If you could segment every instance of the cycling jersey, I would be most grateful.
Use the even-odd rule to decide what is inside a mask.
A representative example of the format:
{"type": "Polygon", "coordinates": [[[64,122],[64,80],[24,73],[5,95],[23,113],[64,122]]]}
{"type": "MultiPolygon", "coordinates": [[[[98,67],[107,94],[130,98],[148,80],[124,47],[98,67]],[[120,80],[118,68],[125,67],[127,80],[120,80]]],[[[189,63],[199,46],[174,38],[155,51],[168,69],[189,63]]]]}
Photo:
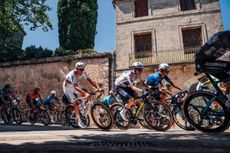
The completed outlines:
{"type": "Polygon", "coordinates": [[[125,104],[127,103],[129,99],[134,98],[138,95],[137,94],[134,90],[131,89],[130,85],[133,85],[139,82],[141,82],[141,77],[136,75],[133,71],[129,70],[128,71],[124,71],[121,75],[115,82],[115,90],[118,95],[119,95],[123,103],[125,104]]]}
{"type": "Polygon", "coordinates": [[[31,102],[32,100],[33,105],[36,105],[40,103],[41,101],[41,95],[40,94],[36,95],[34,94],[34,90],[30,91],[26,98],[26,102],[30,108],[31,107],[32,107],[31,102]]]}
{"type": "Polygon", "coordinates": [[[63,83],[63,90],[64,88],[64,91],[67,86],[70,87],[72,87],[74,85],[78,85],[81,79],[86,80],[88,79],[88,74],[87,76],[86,72],[83,72],[83,74],[79,76],[77,74],[76,76],[75,70],[70,71],[68,74],[67,74],[65,79],[63,83]],[[70,83],[71,81],[71,84],[67,83],[67,79],[70,83]]]}
{"type": "Polygon", "coordinates": [[[136,75],[134,72],[129,70],[130,71],[124,71],[121,75],[115,82],[115,84],[116,86],[129,87],[130,84],[133,84],[141,81],[141,77],[136,75]]]}
{"type": "Polygon", "coordinates": [[[47,104],[54,104],[56,99],[57,100],[58,100],[57,97],[50,95],[46,97],[45,102],[47,104]]]}
{"type": "Polygon", "coordinates": [[[78,84],[83,80],[87,80],[88,78],[88,74],[87,76],[86,72],[83,72],[83,74],[78,76],[75,72],[75,70],[73,70],[69,72],[66,77],[63,83],[63,89],[64,93],[69,99],[71,103],[75,102],[80,95],[76,90],[74,87],[76,85],[81,88],[82,87],[78,84]],[[68,83],[69,81],[71,83],[68,83]],[[68,79],[68,82],[67,81],[68,79]]]}
{"type": "Polygon", "coordinates": [[[113,102],[118,102],[116,98],[115,97],[111,97],[110,95],[105,97],[102,99],[102,102],[108,106],[112,105],[113,102]]]}
{"type": "Polygon", "coordinates": [[[172,84],[172,81],[167,77],[169,76],[163,76],[165,77],[160,76],[160,72],[159,71],[152,74],[149,75],[146,79],[146,81],[145,81],[147,85],[154,87],[158,87],[159,88],[161,86],[163,86],[162,81],[164,78],[168,83],[172,84]]]}

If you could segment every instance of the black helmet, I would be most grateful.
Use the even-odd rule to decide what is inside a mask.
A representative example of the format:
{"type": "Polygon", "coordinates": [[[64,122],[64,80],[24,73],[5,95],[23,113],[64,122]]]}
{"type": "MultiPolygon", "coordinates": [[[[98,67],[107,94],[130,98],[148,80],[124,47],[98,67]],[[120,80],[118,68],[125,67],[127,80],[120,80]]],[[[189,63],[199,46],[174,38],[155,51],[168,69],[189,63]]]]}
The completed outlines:
{"type": "Polygon", "coordinates": [[[4,89],[11,89],[13,87],[9,84],[5,84],[4,89]]]}

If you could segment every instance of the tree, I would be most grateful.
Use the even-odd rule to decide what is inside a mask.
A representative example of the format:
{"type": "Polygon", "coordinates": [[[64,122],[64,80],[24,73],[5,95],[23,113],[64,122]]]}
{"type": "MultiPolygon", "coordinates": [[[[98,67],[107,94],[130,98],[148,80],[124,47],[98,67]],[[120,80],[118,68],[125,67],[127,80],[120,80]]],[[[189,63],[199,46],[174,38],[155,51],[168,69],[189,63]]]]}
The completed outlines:
{"type": "Polygon", "coordinates": [[[52,25],[46,12],[52,9],[46,4],[46,0],[0,0],[0,46],[2,47],[6,47],[10,45],[12,46],[11,43],[11,37],[13,37],[13,34],[20,31],[24,29],[24,26],[30,26],[30,30],[35,30],[40,27],[45,31],[52,29],[52,25]]]}
{"type": "Polygon", "coordinates": [[[97,11],[98,7],[97,2],[97,0],[59,0],[58,5],[58,18],[59,24],[58,22],[59,32],[59,42],[61,47],[68,50],[72,50],[76,51],[80,49],[83,49],[94,48],[94,42],[96,33],[97,15],[98,17],[97,11]]]}

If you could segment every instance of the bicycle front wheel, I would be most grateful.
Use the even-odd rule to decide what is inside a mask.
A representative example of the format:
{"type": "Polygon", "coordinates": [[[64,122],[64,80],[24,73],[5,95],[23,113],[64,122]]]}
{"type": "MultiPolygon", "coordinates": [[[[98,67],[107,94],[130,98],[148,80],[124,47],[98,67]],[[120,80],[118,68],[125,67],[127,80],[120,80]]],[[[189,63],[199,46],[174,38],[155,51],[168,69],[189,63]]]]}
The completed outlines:
{"type": "Polygon", "coordinates": [[[198,130],[207,133],[217,133],[222,132],[228,128],[229,127],[230,119],[229,113],[222,99],[218,98],[215,94],[205,91],[199,91],[193,93],[186,98],[184,105],[184,112],[185,116],[190,124],[198,130]]]}
{"type": "Polygon", "coordinates": [[[91,109],[91,115],[94,122],[97,126],[103,130],[108,130],[112,128],[113,122],[113,118],[111,113],[110,112],[110,111],[107,106],[100,102],[96,102],[96,104],[95,102],[91,109]]]}

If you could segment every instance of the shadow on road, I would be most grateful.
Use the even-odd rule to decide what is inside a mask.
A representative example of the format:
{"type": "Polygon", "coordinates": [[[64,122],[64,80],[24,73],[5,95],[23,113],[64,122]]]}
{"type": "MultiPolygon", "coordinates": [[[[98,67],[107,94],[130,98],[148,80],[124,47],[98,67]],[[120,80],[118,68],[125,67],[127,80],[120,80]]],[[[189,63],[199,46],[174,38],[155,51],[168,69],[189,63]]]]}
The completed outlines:
{"type": "Polygon", "coordinates": [[[53,125],[49,126],[45,126],[41,124],[37,124],[33,125],[27,124],[18,125],[14,124],[10,125],[6,125],[2,123],[0,123],[0,132],[18,132],[22,131],[20,132],[31,131],[47,131],[64,130],[75,130],[71,127],[65,126],[56,126],[58,125],[51,126],[53,125]]]}
{"type": "MultiPolygon", "coordinates": [[[[122,131],[122,133],[118,133],[118,130],[113,130],[106,132],[98,132],[98,129],[87,129],[82,131],[87,134],[81,136],[70,135],[70,139],[63,141],[53,141],[45,142],[37,144],[33,143],[26,143],[19,145],[0,144],[0,153],[7,152],[7,153],[24,151],[23,153],[37,152],[38,153],[50,152],[55,153],[63,152],[74,153],[72,152],[83,153],[95,152],[106,153],[139,153],[143,152],[148,153],[148,152],[171,153],[194,153],[205,152],[212,153],[217,152],[226,153],[230,152],[230,132],[226,132],[219,134],[214,134],[210,135],[201,133],[196,131],[190,132],[186,132],[181,130],[177,131],[159,132],[149,130],[137,132],[122,131]],[[88,130],[91,134],[86,133],[88,130]],[[91,133],[95,130],[95,134],[91,133]]],[[[55,128],[66,130],[66,127],[48,127],[55,131],[55,128]]]]}

